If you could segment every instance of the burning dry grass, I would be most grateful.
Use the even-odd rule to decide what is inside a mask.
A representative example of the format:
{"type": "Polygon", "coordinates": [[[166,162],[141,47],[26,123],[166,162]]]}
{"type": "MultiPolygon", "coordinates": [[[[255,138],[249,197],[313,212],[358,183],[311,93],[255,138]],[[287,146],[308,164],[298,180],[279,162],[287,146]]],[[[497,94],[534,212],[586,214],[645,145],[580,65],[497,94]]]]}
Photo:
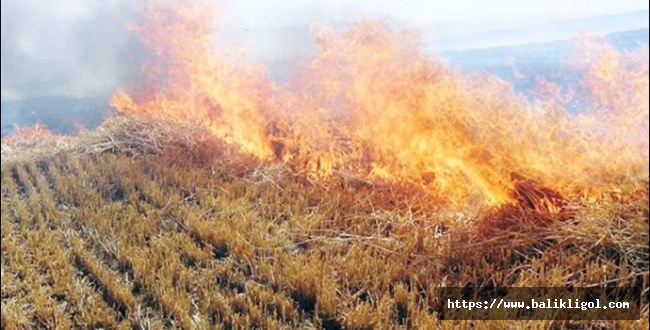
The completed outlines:
{"type": "Polygon", "coordinates": [[[144,85],[116,92],[110,102],[120,113],[148,116],[197,125],[263,161],[274,160],[325,178],[342,170],[372,180],[377,178],[401,184],[408,182],[427,185],[447,201],[461,205],[469,203],[506,204],[516,200],[517,190],[511,174],[522,175],[560,193],[569,193],[595,187],[615,176],[648,176],[648,74],[647,49],[621,54],[607,45],[591,40],[582,41],[582,51],[577,51],[575,77],[582,82],[579,93],[566,92],[551,82],[540,83],[541,90],[534,103],[515,93],[511,85],[495,78],[452,70],[424,52],[416,32],[394,30],[382,23],[362,21],[340,31],[320,29],[315,38],[319,48],[286,85],[279,85],[267,76],[263,66],[252,64],[214,45],[217,21],[215,8],[208,2],[145,1],[142,20],[130,25],[151,54],[144,67],[144,85]],[[571,102],[582,104],[582,111],[570,110],[571,102]]]}
{"type": "Polygon", "coordinates": [[[308,171],[296,172],[283,165],[263,162],[237,152],[197,127],[116,116],[95,131],[76,136],[2,144],[2,329],[55,328],[192,328],[263,329],[316,328],[332,329],[443,328],[608,328],[639,329],[648,327],[648,180],[625,179],[601,194],[560,195],[534,182],[518,178],[519,202],[471,212],[448,209],[423,186],[373,181],[339,173],[326,180],[315,180],[308,171]],[[438,287],[469,285],[524,286],[637,286],[644,292],[644,305],[640,321],[565,322],[561,321],[491,322],[439,321],[433,309],[438,287]]]}
{"type": "Polygon", "coordinates": [[[3,142],[10,143],[13,141],[26,140],[35,140],[35,139],[51,137],[53,135],[51,131],[41,123],[37,123],[33,125],[25,127],[21,127],[15,124],[14,125],[14,134],[3,137],[3,142]]]}
{"type": "Polygon", "coordinates": [[[258,66],[241,66],[212,48],[214,12],[197,2],[145,1],[144,21],[132,26],[153,55],[146,67],[147,84],[128,92],[118,91],[111,102],[119,112],[134,116],[110,118],[99,129],[72,137],[47,137],[2,142],[2,328],[184,328],[264,329],[517,328],[648,328],[648,63],[642,52],[622,55],[603,45],[579,72],[585,79],[585,112],[569,112],[562,92],[535,104],[514,93],[511,86],[493,78],[458,73],[425,56],[411,33],[393,31],[380,23],[362,22],[342,32],[321,31],[318,38],[320,52],[290,86],[276,86],[258,66]],[[604,286],[634,286],[644,293],[642,320],[597,322],[532,321],[528,322],[440,322],[433,306],[440,286],[604,286]]]}

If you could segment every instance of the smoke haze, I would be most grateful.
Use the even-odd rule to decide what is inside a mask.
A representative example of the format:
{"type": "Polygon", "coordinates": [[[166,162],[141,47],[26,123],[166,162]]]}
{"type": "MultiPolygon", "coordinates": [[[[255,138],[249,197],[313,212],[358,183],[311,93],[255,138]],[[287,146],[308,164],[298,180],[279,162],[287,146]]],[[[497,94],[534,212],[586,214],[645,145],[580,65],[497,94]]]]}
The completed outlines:
{"type": "Polygon", "coordinates": [[[132,78],[137,72],[139,42],[124,29],[124,22],[134,16],[135,8],[126,1],[114,0],[76,0],[54,1],[24,0],[24,1],[2,1],[2,99],[6,100],[58,95],[78,97],[96,96],[108,94],[117,85],[132,78]]]}
{"type": "MultiPolygon", "coordinates": [[[[397,3],[390,1],[373,1],[372,7],[365,2],[343,1],[307,1],[289,0],[269,2],[225,0],[219,2],[221,27],[220,37],[230,42],[219,46],[228,47],[232,44],[240,44],[254,60],[264,62],[275,78],[288,75],[285,69],[296,56],[311,49],[313,43],[310,29],[311,23],[321,23],[334,28],[339,28],[359,19],[374,19],[402,27],[422,29],[427,50],[432,52],[455,49],[492,47],[507,44],[538,42],[567,38],[581,29],[602,33],[648,27],[647,3],[636,1],[528,1],[520,3],[502,0],[487,2],[471,0],[462,0],[451,2],[409,1],[397,3]],[[606,17],[623,12],[629,13],[624,15],[606,17]],[[598,20],[588,19],[594,16],[602,17],[598,20]]],[[[129,85],[140,75],[141,47],[134,34],[125,29],[125,22],[137,20],[139,2],[124,0],[65,0],[53,1],[31,0],[2,1],[2,64],[1,87],[3,101],[53,96],[76,97],[107,97],[119,86],[129,85]]]]}

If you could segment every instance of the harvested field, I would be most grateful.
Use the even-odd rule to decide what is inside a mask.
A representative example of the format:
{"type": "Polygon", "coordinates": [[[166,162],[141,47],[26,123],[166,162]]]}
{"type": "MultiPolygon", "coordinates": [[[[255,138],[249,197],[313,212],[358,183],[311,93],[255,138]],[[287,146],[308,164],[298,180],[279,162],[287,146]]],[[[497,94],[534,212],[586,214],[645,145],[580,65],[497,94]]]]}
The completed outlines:
{"type": "Polygon", "coordinates": [[[522,180],[517,204],[463,211],[445,208],[422,186],[371,181],[341,172],[321,181],[281,165],[261,161],[239,153],[195,127],[119,117],[108,120],[100,129],[73,137],[51,137],[35,141],[2,142],[2,329],[318,329],[543,328],[644,329],[648,327],[648,179],[622,179],[600,194],[560,196],[522,180]],[[642,289],[644,300],[640,321],[440,321],[434,309],[438,286],[635,286],[642,289]]]}

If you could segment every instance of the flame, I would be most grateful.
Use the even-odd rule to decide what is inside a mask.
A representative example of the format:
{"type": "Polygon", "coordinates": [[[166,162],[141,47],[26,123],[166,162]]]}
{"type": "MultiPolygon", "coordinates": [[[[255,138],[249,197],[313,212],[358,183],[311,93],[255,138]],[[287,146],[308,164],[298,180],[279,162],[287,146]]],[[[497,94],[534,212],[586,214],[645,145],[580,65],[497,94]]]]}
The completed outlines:
{"type": "Polygon", "coordinates": [[[144,11],[145,24],[130,27],[137,32],[143,43],[156,57],[144,67],[149,82],[145,93],[135,100],[124,91],[117,91],[113,97],[112,103],[118,110],[126,113],[151,115],[202,124],[215,134],[229,142],[237,144],[245,151],[264,159],[270,158],[272,154],[265,128],[267,122],[264,118],[263,110],[269,93],[267,81],[256,67],[236,67],[229,63],[226,58],[212,50],[212,43],[216,36],[213,24],[215,17],[213,8],[206,8],[207,4],[180,4],[157,2],[146,2],[144,11]]]}
{"type": "Polygon", "coordinates": [[[9,143],[19,141],[34,141],[38,139],[46,138],[51,137],[54,135],[51,130],[41,123],[37,122],[30,126],[22,127],[15,124],[14,125],[12,134],[2,137],[2,142],[9,143]]]}
{"type": "Polygon", "coordinates": [[[648,73],[647,50],[621,55],[612,48],[589,39],[582,40],[586,53],[576,64],[576,69],[583,77],[584,100],[579,100],[588,110],[576,113],[567,109],[575,94],[565,94],[554,84],[539,84],[544,91],[535,103],[515,93],[511,85],[494,77],[450,70],[441,62],[422,53],[417,33],[393,30],[376,22],[359,22],[341,33],[320,28],[317,33],[319,52],[309,63],[300,69],[291,83],[280,86],[267,76],[262,66],[240,63],[239,58],[215,50],[217,10],[210,4],[199,2],[153,2],[144,4],[144,23],[132,26],[153,56],[144,68],[147,83],[130,92],[119,90],[113,95],[112,104],[119,112],[193,122],[204,126],[217,136],[264,160],[280,162],[325,178],[339,170],[388,181],[421,183],[453,203],[461,205],[477,198],[488,204],[497,205],[520,200],[518,177],[524,177],[545,187],[561,193],[594,186],[620,175],[648,176],[648,73]]]}

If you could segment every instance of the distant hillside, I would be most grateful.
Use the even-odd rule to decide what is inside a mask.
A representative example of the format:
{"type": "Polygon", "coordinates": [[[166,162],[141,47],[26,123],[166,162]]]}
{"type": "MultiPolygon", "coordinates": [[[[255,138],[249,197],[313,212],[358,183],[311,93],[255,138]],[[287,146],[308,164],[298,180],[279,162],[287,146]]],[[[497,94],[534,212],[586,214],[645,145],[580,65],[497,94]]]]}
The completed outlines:
{"type": "Polygon", "coordinates": [[[590,17],[576,18],[525,17],[516,19],[508,18],[492,18],[476,19],[471,22],[466,21],[446,22],[437,23],[431,29],[437,33],[426,41],[430,50],[435,51],[459,50],[477,48],[492,48],[502,46],[552,42],[556,40],[564,40],[569,39],[582,32],[587,32],[598,35],[603,35],[620,31],[629,31],[649,28],[648,22],[650,15],[648,10],[590,17]]]}
{"type": "MultiPolygon", "coordinates": [[[[572,78],[571,69],[567,62],[575,48],[575,43],[570,40],[558,40],[558,41],[511,46],[443,52],[442,55],[451,66],[459,67],[466,71],[479,71],[494,75],[513,83],[518,91],[524,92],[530,88],[536,77],[541,77],[565,84],[573,83],[570,79],[572,78]],[[522,75],[517,76],[515,72],[522,75]]],[[[619,51],[625,52],[644,46],[648,47],[649,29],[638,29],[637,30],[621,31],[608,34],[602,37],[619,51]]]]}
{"type": "Polygon", "coordinates": [[[649,42],[649,29],[637,29],[637,30],[617,32],[611,33],[606,36],[606,39],[615,47],[620,50],[626,51],[634,49],[640,46],[648,46],[649,42]]]}
{"type": "Polygon", "coordinates": [[[80,127],[93,128],[101,123],[101,122],[111,111],[105,98],[79,98],[55,96],[46,97],[31,98],[23,100],[1,101],[1,115],[2,137],[12,132],[14,123],[20,126],[29,126],[34,124],[40,122],[59,133],[72,133],[77,131],[80,127]]]}
{"type": "MultiPolygon", "coordinates": [[[[510,58],[515,58],[518,64],[530,63],[543,64],[560,64],[564,62],[569,55],[575,44],[572,40],[557,40],[557,41],[488,48],[479,48],[463,50],[449,51],[443,52],[442,55],[453,64],[460,66],[466,69],[480,69],[478,70],[490,69],[494,66],[503,66],[507,64],[510,58]]],[[[602,37],[619,51],[628,51],[644,45],[648,46],[649,29],[636,29],[638,30],[620,31],[611,33],[602,37]]]]}

